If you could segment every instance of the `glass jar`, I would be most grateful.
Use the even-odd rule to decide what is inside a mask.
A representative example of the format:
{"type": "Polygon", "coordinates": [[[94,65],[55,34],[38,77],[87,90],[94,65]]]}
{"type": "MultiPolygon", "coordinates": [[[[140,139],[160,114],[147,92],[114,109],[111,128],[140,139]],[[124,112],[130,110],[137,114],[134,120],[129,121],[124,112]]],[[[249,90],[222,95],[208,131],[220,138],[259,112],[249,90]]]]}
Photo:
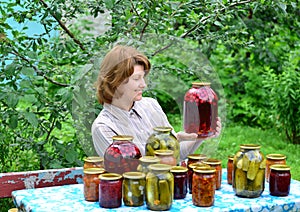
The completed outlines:
{"type": "Polygon", "coordinates": [[[155,155],[154,151],[157,150],[166,150],[168,149],[174,151],[174,155],[178,164],[180,161],[180,146],[178,141],[176,137],[171,133],[172,129],[171,127],[166,127],[162,126],[164,127],[157,127],[153,128],[154,132],[149,136],[145,149],[145,155],[149,156],[153,156],[155,155]]]}
{"type": "Polygon", "coordinates": [[[275,196],[289,196],[291,178],[290,167],[286,165],[280,164],[275,164],[270,166],[269,186],[270,195],[275,196]]]}
{"type": "Polygon", "coordinates": [[[174,198],[174,190],[173,192],[174,186],[174,177],[170,170],[172,166],[165,164],[153,164],[148,166],[149,170],[150,170],[146,176],[146,200],[147,208],[151,210],[159,211],[163,210],[167,210],[171,208],[172,202],[174,198]]]}
{"type": "Polygon", "coordinates": [[[218,191],[221,187],[222,179],[222,164],[221,166],[222,161],[217,159],[210,158],[205,161],[203,161],[203,163],[208,165],[211,166],[211,167],[216,169],[215,178],[216,176],[216,188],[218,191]]]}
{"type": "Polygon", "coordinates": [[[145,179],[145,174],[141,172],[125,172],[123,175],[122,191],[123,195],[123,199],[124,205],[129,206],[140,206],[144,204],[144,199],[145,179]]]}
{"type": "Polygon", "coordinates": [[[188,166],[193,163],[201,162],[207,159],[207,156],[203,154],[189,154],[187,157],[187,166],[188,166]]]}
{"type": "Polygon", "coordinates": [[[83,170],[84,176],[83,175],[84,193],[84,197],[86,201],[98,201],[99,197],[99,180],[98,176],[101,174],[105,173],[105,169],[101,168],[87,168],[83,170]]]}
{"type": "Polygon", "coordinates": [[[174,166],[176,166],[177,162],[177,161],[174,155],[174,151],[170,150],[158,150],[154,151],[155,156],[159,158],[160,159],[160,163],[169,165],[174,166]]]}
{"type": "Polygon", "coordinates": [[[265,177],[267,182],[269,182],[270,168],[271,165],[278,164],[286,164],[286,156],[282,154],[270,154],[266,155],[266,164],[265,177]]]}
{"type": "Polygon", "coordinates": [[[103,159],[103,157],[93,156],[89,156],[91,157],[86,157],[84,160],[84,164],[83,168],[85,169],[90,168],[104,168],[103,159]]]}
{"type": "Polygon", "coordinates": [[[249,198],[259,197],[264,190],[265,186],[265,171],[266,161],[263,154],[260,150],[261,146],[254,144],[241,144],[239,150],[234,157],[234,162],[233,160],[234,165],[233,178],[233,189],[236,195],[242,197],[251,197],[249,198]]]}
{"type": "Polygon", "coordinates": [[[191,195],[192,191],[192,187],[193,173],[193,169],[197,167],[211,167],[208,165],[200,162],[196,162],[196,163],[189,164],[188,167],[188,184],[189,192],[191,195]]]}
{"type": "Polygon", "coordinates": [[[184,199],[186,196],[188,190],[187,187],[188,186],[187,181],[188,180],[187,177],[188,168],[180,166],[175,166],[170,169],[172,170],[170,170],[174,177],[174,199],[184,199]]]}
{"type": "Polygon", "coordinates": [[[117,135],[119,136],[114,136],[112,137],[113,141],[110,145],[106,150],[104,156],[104,166],[106,171],[109,172],[115,173],[122,174],[125,172],[134,171],[136,171],[139,164],[139,158],[142,156],[138,147],[132,142],[133,138],[132,136],[124,135],[117,135]]]}
{"type": "Polygon", "coordinates": [[[143,173],[147,174],[149,170],[148,171],[148,166],[152,164],[155,164],[160,163],[160,159],[158,157],[154,156],[144,156],[139,159],[139,161],[140,163],[137,168],[137,171],[143,172],[143,173]]]}
{"type": "Polygon", "coordinates": [[[216,179],[215,175],[216,171],[214,168],[208,167],[197,167],[195,168],[194,169],[193,177],[192,194],[192,201],[195,206],[199,206],[206,207],[212,206],[214,204],[215,194],[215,179],[216,179]]]}
{"type": "Polygon", "coordinates": [[[233,162],[234,156],[228,156],[227,165],[227,183],[231,185],[232,185],[233,168],[233,162]]]}
{"type": "Polygon", "coordinates": [[[107,208],[116,208],[121,206],[122,202],[122,182],[123,180],[122,175],[115,173],[106,173],[99,175],[100,182],[99,183],[99,203],[100,207],[107,208]]]}
{"type": "Polygon", "coordinates": [[[185,132],[190,133],[197,133],[199,138],[203,138],[214,135],[216,131],[218,112],[218,98],[214,90],[210,87],[211,83],[205,82],[194,82],[191,87],[186,93],[184,97],[184,104],[183,108],[184,112],[184,128],[185,132]]]}

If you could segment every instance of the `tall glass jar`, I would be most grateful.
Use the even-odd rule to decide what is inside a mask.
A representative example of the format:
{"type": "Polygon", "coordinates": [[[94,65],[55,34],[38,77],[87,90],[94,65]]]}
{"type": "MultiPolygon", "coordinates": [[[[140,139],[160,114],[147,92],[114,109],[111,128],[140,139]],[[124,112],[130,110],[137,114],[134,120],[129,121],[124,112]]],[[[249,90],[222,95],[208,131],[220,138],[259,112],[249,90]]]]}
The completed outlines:
{"type": "Polygon", "coordinates": [[[141,172],[125,172],[123,175],[122,191],[123,195],[123,199],[124,205],[129,206],[140,206],[144,204],[144,200],[145,180],[145,174],[141,172]]]}
{"type": "Polygon", "coordinates": [[[174,151],[174,155],[178,164],[180,161],[180,146],[178,141],[176,137],[171,133],[172,129],[171,127],[167,127],[161,126],[163,127],[157,127],[153,128],[154,132],[148,138],[145,150],[145,155],[149,156],[153,156],[155,155],[154,151],[157,150],[170,150],[174,151]]]}
{"type": "Polygon", "coordinates": [[[155,164],[160,163],[160,159],[158,157],[154,156],[142,156],[139,160],[140,163],[137,168],[137,171],[143,172],[143,173],[147,174],[149,170],[148,171],[148,166],[152,164],[155,164]]]}
{"type": "Polygon", "coordinates": [[[123,174],[124,172],[135,171],[137,170],[137,166],[139,165],[139,158],[142,157],[141,153],[138,147],[132,142],[133,138],[132,136],[124,135],[117,135],[119,136],[114,136],[112,137],[113,141],[111,145],[106,149],[104,156],[104,162],[105,170],[108,172],[123,174]]]}
{"type": "Polygon", "coordinates": [[[234,156],[228,156],[227,165],[227,183],[230,185],[232,185],[233,169],[233,162],[234,156]]]}
{"type": "Polygon", "coordinates": [[[158,211],[167,210],[171,208],[172,202],[174,198],[174,177],[170,170],[172,166],[165,164],[153,164],[148,166],[150,173],[149,171],[146,177],[146,200],[147,208],[151,210],[158,211]]]}
{"type": "Polygon", "coordinates": [[[177,162],[177,161],[174,155],[174,151],[170,150],[155,150],[154,152],[155,156],[159,158],[160,159],[160,163],[169,165],[174,166],[176,166],[177,162]]]}
{"type": "Polygon", "coordinates": [[[271,165],[278,164],[286,164],[286,156],[282,154],[270,154],[266,155],[266,166],[265,177],[267,182],[269,182],[270,168],[271,165]]]}
{"type": "Polygon", "coordinates": [[[99,175],[105,173],[105,169],[101,168],[87,168],[83,170],[84,176],[83,175],[84,193],[84,197],[86,201],[94,201],[92,202],[98,201],[99,197],[99,175]]]}
{"type": "Polygon", "coordinates": [[[270,166],[269,186],[270,195],[277,196],[289,196],[291,178],[290,167],[286,165],[280,164],[275,164],[270,166]]]}
{"type": "Polygon", "coordinates": [[[194,168],[199,167],[207,167],[209,168],[210,166],[206,164],[200,162],[196,162],[196,163],[189,164],[188,167],[188,185],[190,195],[192,192],[192,188],[193,176],[194,168]]]}
{"type": "Polygon", "coordinates": [[[208,159],[204,161],[203,162],[203,163],[208,165],[211,166],[211,167],[216,169],[215,178],[216,176],[216,182],[215,180],[216,185],[216,189],[219,190],[221,188],[222,178],[222,164],[221,166],[222,161],[217,159],[211,158],[208,159]]]}
{"type": "Polygon", "coordinates": [[[199,206],[206,207],[212,206],[214,204],[215,194],[215,174],[216,170],[214,168],[208,167],[199,167],[194,169],[193,177],[192,194],[192,201],[195,206],[199,206]]]}
{"type": "Polygon", "coordinates": [[[265,186],[265,171],[266,161],[263,154],[260,150],[261,146],[254,144],[242,144],[239,151],[235,154],[233,164],[234,162],[233,183],[233,190],[237,196],[254,198],[255,197],[259,197],[264,190],[265,186]]]}
{"type": "Polygon", "coordinates": [[[216,131],[218,112],[218,98],[214,90],[210,87],[211,83],[205,82],[194,82],[191,87],[186,93],[184,97],[184,128],[185,132],[190,133],[197,133],[199,138],[203,138],[214,135],[216,131]]]}
{"type": "Polygon", "coordinates": [[[100,175],[99,176],[100,181],[99,184],[99,206],[105,208],[116,208],[121,206],[122,202],[122,182],[123,180],[122,175],[115,173],[105,173],[100,175]]]}
{"type": "Polygon", "coordinates": [[[188,180],[187,176],[188,168],[180,166],[173,166],[170,170],[174,177],[174,199],[184,199],[186,196],[188,190],[188,186],[187,181],[188,180]]]}
{"type": "Polygon", "coordinates": [[[103,157],[95,156],[89,156],[91,157],[86,157],[84,160],[84,164],[83,168],[85,169],[90,168],[104,168],[103,159],[103,157]]]}

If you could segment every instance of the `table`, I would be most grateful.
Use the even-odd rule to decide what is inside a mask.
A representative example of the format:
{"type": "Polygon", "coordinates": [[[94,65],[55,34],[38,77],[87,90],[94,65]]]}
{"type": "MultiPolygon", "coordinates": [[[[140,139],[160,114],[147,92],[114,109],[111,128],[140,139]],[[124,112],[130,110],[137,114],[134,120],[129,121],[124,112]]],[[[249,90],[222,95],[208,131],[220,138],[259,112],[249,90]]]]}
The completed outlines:
{"type": "MultiPolygon", "coordinates": [[[[215,201],[214,206],[208,207],[197,207],[192,204],[192,197],[189,193],[186,198],[181,200],[174,200],[170,211],[185,211],[189,212],[198,211],[262,211],[300,211],[300,181],[292,180],[291,183],[290,194],[286,197],[274,197],[269,194],[269,185],[266,183],[265,189],[261,196],[257,198],[242,198],[235,196],[231,185],[227,184],[226,176],[227,174],[227,169],[222,169],[222,182],[221,189],[216,191],[215,196],[215,201]]],[[[114,209],[105,209],[100,207],[98,202],[88,202],[84,200],[83,191],[83,184],[74,184],[72,185],[57,186],[33,189],[27,189],[15,191],[12,192],[13,201],[17,207],[22,208],[26,211],[37,212],[51,212],[55,211],[66,212],[82,212],[86,211],[91,212],[105,211],[112,212],[118,212],[145,211],[149,211],[145,205],[138,207],[129,207],[122,205],[122,207],[114,209]]]]}

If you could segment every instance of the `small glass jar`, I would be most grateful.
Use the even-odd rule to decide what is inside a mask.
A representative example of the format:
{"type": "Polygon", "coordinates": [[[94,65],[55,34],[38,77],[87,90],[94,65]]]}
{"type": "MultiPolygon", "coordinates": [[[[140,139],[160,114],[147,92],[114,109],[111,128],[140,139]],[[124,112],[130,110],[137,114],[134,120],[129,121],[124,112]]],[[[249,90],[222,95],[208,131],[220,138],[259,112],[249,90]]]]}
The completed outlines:
{"type": "Polygon", "coordinates": [[[147,207],[148,209],[157,211],[168,210],[171,208],[174,197],[174,177],[170,170],[172,166],[165,164],[153,164],[148,166],[149,170],[150,170],[147,175],[146,178],[146,201],[147,207]]]}
{"type": "Polygon", "coordinates": [[[124,205],[129,206],[142,206],[144,203],[144,199],[145,179],[145,174],[141,172],[125,172],[123,175],[122,191],[123,195],[123,199],[124,205]]]}
{"type": "Polygon", "coordinates": [[[266,155],[266,164],[265,177],[267,182],[269,182],[270,168],[271,165],[278,164],[286,164],[286,156],[282,154],[270,154],[266,155]]]}
{"type": "Polygon", "coordinates": [[[169,165],[174,166],[176,166],[177,162],[177,161],[174,155],[174,151],[170,150],[158,150],[154,151],[155,156],[159,158],[160,159],[160,163],[169,165]]]}
{"type": "Polygon", "coordinates": [[[270,166],[269,186],[270,195],[275,196],[289,196],[291,178],[290,167],[286,165],[280,164],[275,164],[270,166]]]}
{"type": "Polygon", "coordinates": [[[99,197],[99,175],[105,173],[105,169],[101,168],[87,168],[83,170],[84,176],[83,175],[84,193],[84,197],[86,201],[91,201],[95,202],[98,201],[99,197]]]}
{"type": "Polygon", "coordinates": [[[208,165],[200,162],[196,162],[196,163],[189,164],[188,167],[188,184],[189,192],[191,195],[192,191],[192,187],[193,173],[193,169],[197,167],[211,167],[208,165]]]}
{"type": "Polygon", "coordinates": [[[195,206],[208,207],[213,205],[214,204],[215,194],[215,182],[216,178],[215,175],[216,171],[214,168],[208,167],[198,167],[194,168],[193,178],[192,193],[192,201],[195,206]]]}
{"type": "Polygon", "coordinates": [[[233,162],[234,156],[228,156],[227,165],[227,183],[230,185],[232,185],[233,167],[233,162]]]}
{"type": "Polygon", "coordinates": [[[193,163],[201,162],[207,159],[207,156],[203,154],[189,154],[187,157],[187,166],[188,166],[193,163]]]}
{"type": "Polygon", "coordinates": [[[144,156],[140,158],[139,161],[140,162],[137,168],[137,172],[138,171],[142,172],[146,174],[149,172],[148,167],[149,165],[154,164],[160,163],[160,159],[158,157],[154,156],[144,156]]]}
{"type": "Polygon", "coordinates": [[[170,170],[174,177],[174,199],[184,199],[186,196],[188,190],[187,185],[188,187],[187,180],[188,180],[187,177],[188,168],[180,166],[174,166],[170,170]]]}
{"type": "Polygon", "coordinates": [[[210,158],[205,161],[203,161],[203,163],[211,166],[211,167],[216,169],[215,178],[216,176],[216,188],[218,191],[221,187],[222,179],[222,161],[217,159],[210,158]]]}
{"type": "Polygon", "coordinates": [[[103,159],[104,161],[103,157],[93,156],[89,156],[91,157],[86,157],[84,160],[84,164],[83,168],[85,169],[90,168],[104,168],[103,159]]]}
{"type": "Polygon", "coordinates": [[[100,175],[99,176],[100,181],[99,190],[99,206],[105,208],[116,208],[121,206],[122,202],[122,182],[123,180],[122,175],[115,173],[105,173],[100,175]]]}

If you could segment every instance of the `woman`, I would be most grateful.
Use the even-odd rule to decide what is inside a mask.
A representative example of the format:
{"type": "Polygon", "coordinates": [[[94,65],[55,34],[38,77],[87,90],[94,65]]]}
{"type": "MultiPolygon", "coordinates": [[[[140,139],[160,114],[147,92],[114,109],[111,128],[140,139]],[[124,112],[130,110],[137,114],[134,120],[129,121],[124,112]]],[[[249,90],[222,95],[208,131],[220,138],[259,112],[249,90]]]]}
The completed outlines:
{"type": "MultiPolygon", "coordinates": [[[[157,100],[147,97],[142,97],[143,90],[146,88],[145,77],[149,73],[151,66],[147,57],[131,47],[125,46],[115,46],[105,57],[102,62],[96,85],[98,102],[103,105],[103,109],[93,123],[92,128],[92,136],[95,149],[99,156],[103,156],[106,149],[112,142],[112,137],[116,135],[130,135],[134,137],[133,141],[137,146],[142,154],[145,155],[145,146],[148,138],[153,132],[153,128],[157,126],[168,126],[172,127],[157,100]]],[[[173,131],[180,143],[181,160],[185,159],[187,155],[192,153],[198,148],[202,141],[197,139],[197,133],[188,134],[183,132],[176,133],[173,131]]],[[[220,129],[220,123],[218,120],[218,134],[220,129]]]]}

